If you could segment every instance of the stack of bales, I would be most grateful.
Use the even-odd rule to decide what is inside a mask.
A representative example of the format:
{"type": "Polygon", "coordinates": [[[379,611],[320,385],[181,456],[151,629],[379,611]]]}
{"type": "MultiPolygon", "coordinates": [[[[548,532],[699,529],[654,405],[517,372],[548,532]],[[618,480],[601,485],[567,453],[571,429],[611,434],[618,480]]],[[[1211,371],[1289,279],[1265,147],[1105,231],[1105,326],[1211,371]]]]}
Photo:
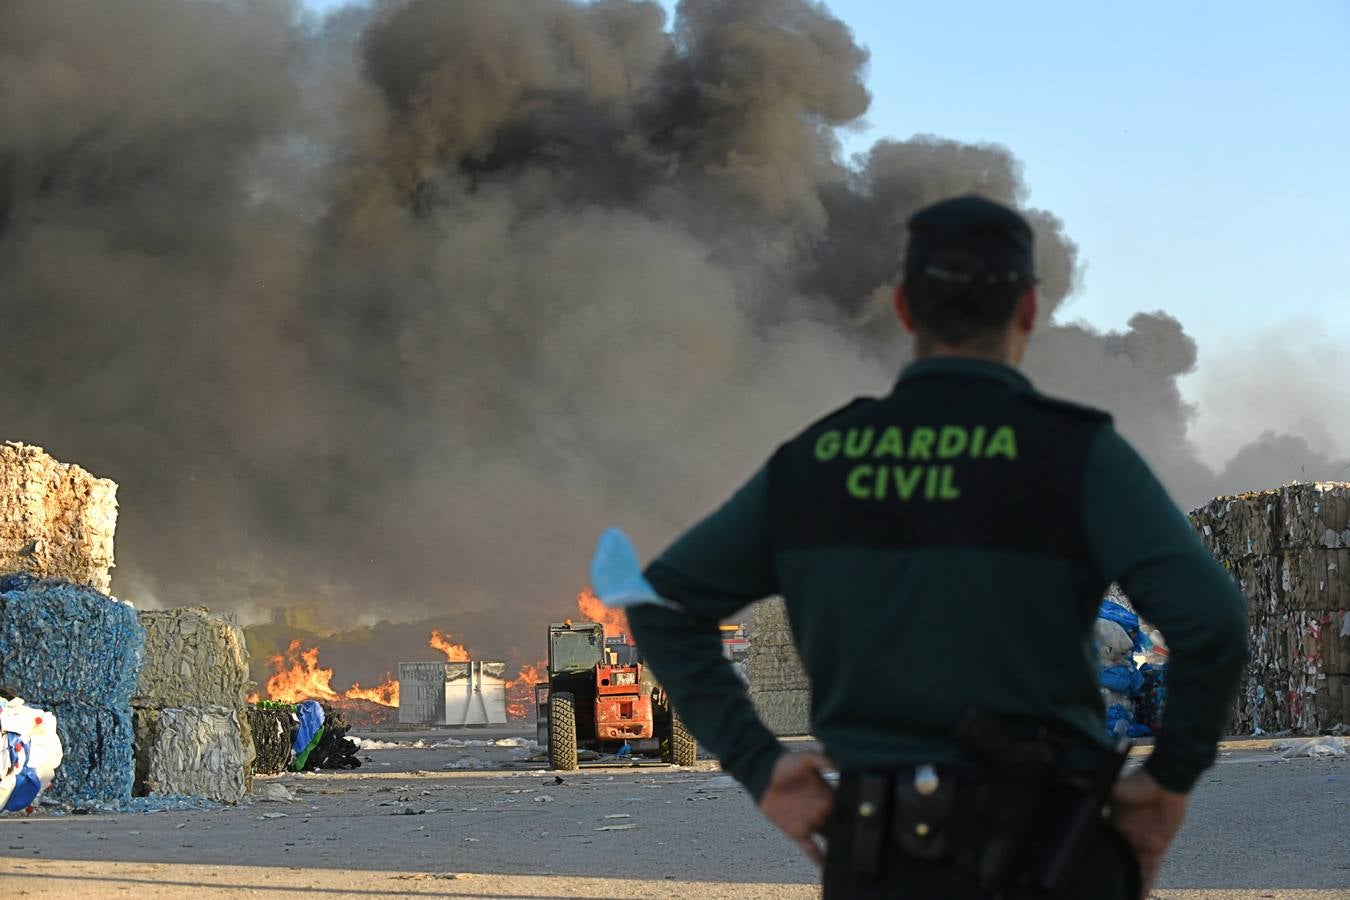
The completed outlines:
{"type": "Polygon", "coordinates": [[[794,644],[784,602],[778,598],[757,604],[752,613],[748,663],[750,696],[760,717],[771,730],[780,735],[797,735],[810,733],[810,688],[794,644]]]}
{"type": "Polygon", "coordinates": [[[1236,709],[1236,728],[1241,731],[1274,731],[1288,729],[1313,733],[1350,723],[1350,555],[1350,485],[1339,483],[1301,483],[1263,492],[1217,498],[1191,514],[1192,522],[1212,552],[1234,577],[1247,599],[1251,660],[1236,709]]]}
{"type": "Polygon", "coordinates": [[[0,578],[0,687],[54,713],[65,756],[45,797],[52,800],[75,803],[116,804],[129,800],[132,792],[132,714],[130,699],[135,689],[141,660],[144,634],[133,608],[87,586],[54,579],[36,581],[23,575],[0,578]]]}
{"type": "Polygon", "coordinates": [[[9,442],[0,444],[0,575],[19,572],[32,577],[0,577],[0,687],[54,712],[65,757],[45,798],[71,802],[118,803],[131,797],[131,698],[141,658],[143,633],[130,606],[108,596],[117,513],[115,482],[94,476],[78,466],[60,463],[37,447],[9,442]]]}
{"type": "Polygon", "coordinates": [[[139,613],[145,632],[145,661],[132,703],[135,710],[136,790],[137,794],[189,795],[227,802],[238,802],[250,787],[254,749],[249,730],[245,696],[249,690],[248,655],[242,631],[236,625],[199,607],[139,613]]]}
{"type": "Polygon", "coordinates": [[[0,445],[0,573],[24,572],[39,578],[62,578],[78,584],[86,584],[106,594],[110,587],[110,571],[114,563],[114,536],[117,514],[116,485],[112,480],[97,478],[78,466],[59,463],[40,448],[7,441],[0,445]]]}

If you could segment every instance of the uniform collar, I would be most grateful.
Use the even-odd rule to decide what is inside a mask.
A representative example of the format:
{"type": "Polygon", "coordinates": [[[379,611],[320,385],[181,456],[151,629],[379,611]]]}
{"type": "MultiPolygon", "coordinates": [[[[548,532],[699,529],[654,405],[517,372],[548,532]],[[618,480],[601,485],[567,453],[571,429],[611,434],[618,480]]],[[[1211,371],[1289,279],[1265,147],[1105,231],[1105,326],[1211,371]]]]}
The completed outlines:
{"type": "Polygon", "coordinates": [[[991,380],[1017,390],[1030,390],[1032,386],[1029,380],[1016,369],[1000,363],[963,357],[934,357],[913,362],[903,370],[899,379],[900,384],[930,376],[956,376],[973,377],[991,380]]]}

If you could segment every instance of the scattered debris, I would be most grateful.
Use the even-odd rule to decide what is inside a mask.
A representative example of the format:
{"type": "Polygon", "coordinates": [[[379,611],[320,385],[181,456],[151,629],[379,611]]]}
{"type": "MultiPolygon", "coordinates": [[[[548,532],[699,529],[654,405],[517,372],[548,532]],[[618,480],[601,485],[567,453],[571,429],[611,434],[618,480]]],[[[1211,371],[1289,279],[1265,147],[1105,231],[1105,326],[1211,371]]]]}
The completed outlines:
{"type": "Polygon", "coordinates": [[[542,794],[533,798],[533,802],[540,803],[546,803],[553,802],[554,799],[551,795],[542,794]]]}
{"type": "Polygon", "coordinates": [[[1347,756],[1347,744],[1346,739],[1334,736],[1324,736],[1290,745],[1278,745],[1276,749],[1283,749],[1281,759],[1310,758],[1343,758],[1347,756]]]}
{"type": "Polygon", "coordinates": [[[462,757],[445,765],[443,768],[450,770],[481,770],[489,768],[491,764],[486,761],[472,757],[462,757]]]}
{"type": "Polygon", "coordinates": [[[385,741],[363,738],[355,738],[354,741],[359,750],[366,751],[392,750],[399,749],[429,749],[429,745],[420,739],[412,742],[385,741]]]}
{"type": "Polygon", "coordinates": [[[281,812],[269,812],[258,816],[257,819],[261,820],[285,818],[289,815],[281,812]]]}
{"type": "Polygon", "coordinates": [[[284,785],[274,782],[255,782],[252,794],[256,799],[266,802],[293,802],[296,798],[284,785]]]}

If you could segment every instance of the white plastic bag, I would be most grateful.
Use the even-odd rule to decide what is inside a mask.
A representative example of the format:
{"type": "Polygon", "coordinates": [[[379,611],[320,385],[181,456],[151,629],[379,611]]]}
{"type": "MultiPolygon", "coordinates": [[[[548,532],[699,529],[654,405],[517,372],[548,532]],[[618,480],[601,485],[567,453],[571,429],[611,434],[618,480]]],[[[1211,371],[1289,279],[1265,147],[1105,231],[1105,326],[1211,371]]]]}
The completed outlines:
{"type": "Polygon", "coordinates": [[[0,701],[0,807],[7,811],[18,811],[28,808],[50,784],[63,758],[62,745],[56,729],[56,718],[50,711],[28,706],[21,698],[0,701]]]}

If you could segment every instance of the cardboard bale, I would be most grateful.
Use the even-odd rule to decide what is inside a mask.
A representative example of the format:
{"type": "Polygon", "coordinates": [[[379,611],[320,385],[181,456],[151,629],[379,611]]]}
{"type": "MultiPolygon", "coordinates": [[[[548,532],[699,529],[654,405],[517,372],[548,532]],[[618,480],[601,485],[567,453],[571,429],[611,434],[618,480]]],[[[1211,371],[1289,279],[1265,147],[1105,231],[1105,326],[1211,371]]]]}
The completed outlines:
{"type": "Polygon", "coordinates": [[[1326,681],[1319,690],[1317,698],[1317,715],[1324,731],[1330,730],[1338,726],[1350,726],[1350,674],[1329,674],[1324,676],[1326,681]]]}
{"type": "Polygon", "coordinates": [[[62,578],[106,592],[110,589],[110,571],[114,564],[114,536],[117,516],[116,483],[97,477],[78,466],[60,463],[38,447],[10,442],[0,443],[0,572],[25,572],[41,578],[62,578]]]}
{"type": "Polygon", "coordinates": [[[242,631],[238,626],[198,606],[162,611],[139,612],[139,620],[145,631],[145,654],[137,688],[131,702],[134,706],[149,708],[222,706],[242,711],[252,683],[249,679],[248,653],[242,631]]]}
{"type": "Polygon", "coordinates": [[[89,587],[59,580],[42,580],[0,594],[0,686],[37,704],[94,703],[124,708],[135,690],[143,654],[144,632],[132,607],[89,587]]]}
{"type": "Polygon", "coordinates": [[[77,703],[52,704],[63,749],[63,761],[44,797],[50,800],[75,804],[122,804],[131,799],[134,772],[133,763],[133,728],[131,708],[77,703]]]}
{"type": "Polygon", "coordinates": [[[810,690],[808,678],[796,650],[783,600],[773,599],[759,604],[753,609],[749,643],[748,675],[750,696],[760,717],[771,730],[780,735],[797,735],[810,733],[810,690]]]}
{"type": "Polygon", "coordinates": [[[137,710],[136,719],[136,767],[138,778],[136,793],[198,797],[232,803],[238,802],[248,790],[248,777],[253,755],[251,745],[246,747],[242,739],[240,718],[233,707],[218,706],[137,710]]]}
{"type": "Polygon", "coordinates": [[[1271,732],[1286,729],[1314,733],[1340,724],[1345,717],[1345,685],[1350,631],[1342,638],[1346,610],[1350,605],[1350,485],[1339,483],[1296,483],[1272,490],[1219,498],[1192,512],[1191,519],[1204,542],[1234,578],[1246,598],[1251,658],[1236,711],[1237,728],[1271,732]]]}

